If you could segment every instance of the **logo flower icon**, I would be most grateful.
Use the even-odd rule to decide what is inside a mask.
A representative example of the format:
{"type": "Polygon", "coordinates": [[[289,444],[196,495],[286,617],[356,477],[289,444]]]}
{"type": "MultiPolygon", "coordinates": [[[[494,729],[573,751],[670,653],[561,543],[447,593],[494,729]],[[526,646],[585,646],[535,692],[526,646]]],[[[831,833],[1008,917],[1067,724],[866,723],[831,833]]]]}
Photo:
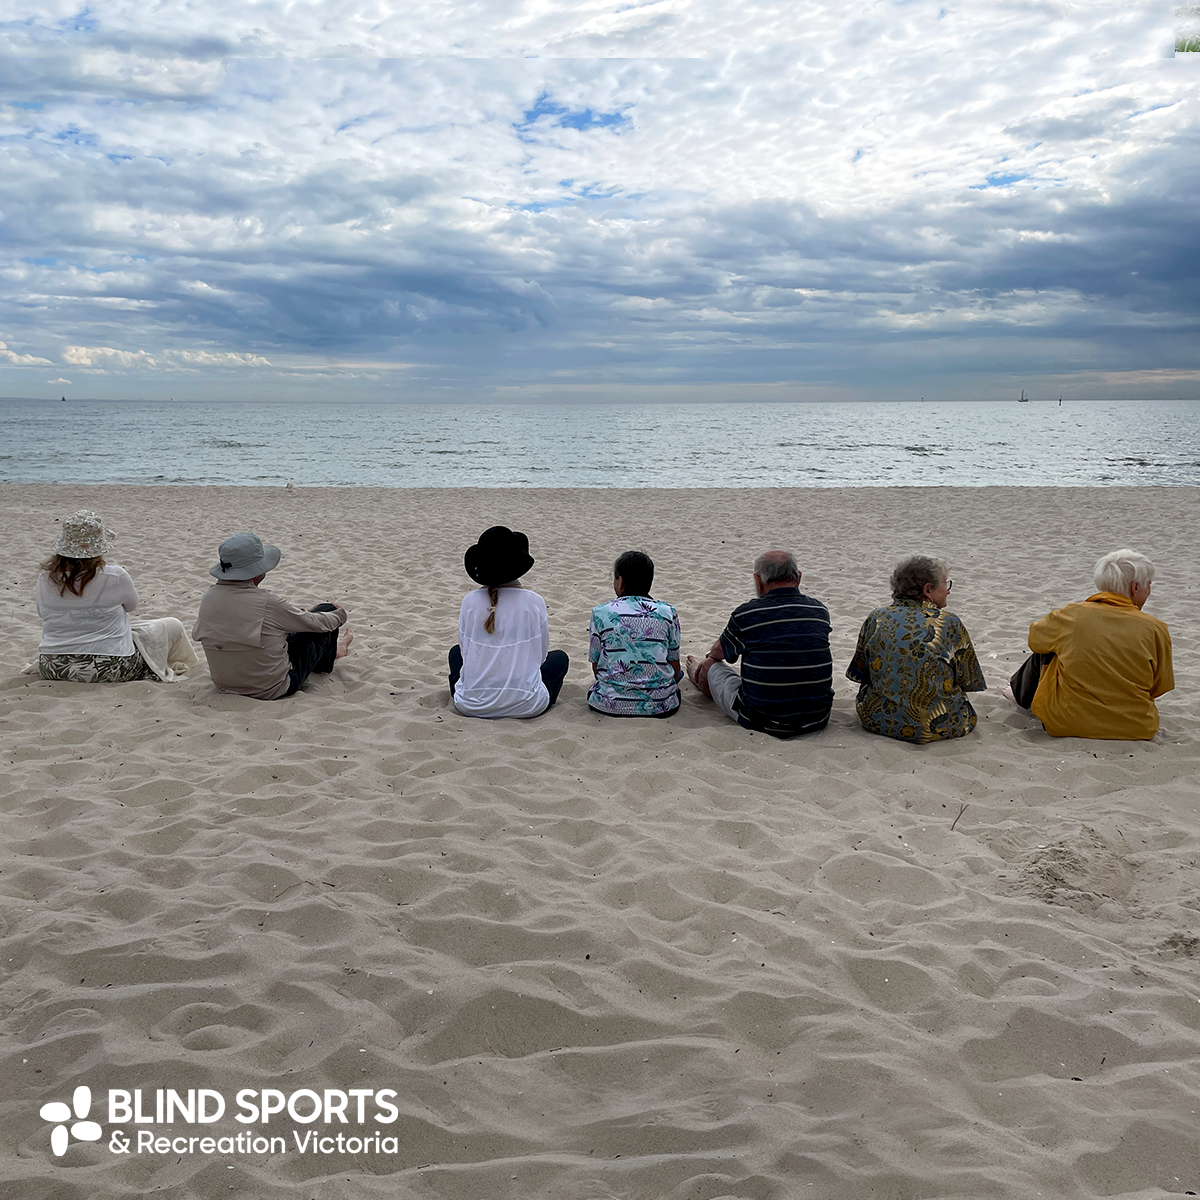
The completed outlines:
{"type": "Polygon", "coordinates": [[[80,1141],[98,1141],[102,1136],[102,1128],[97,1122],[86,1120],[92,1104],[92,1096],[89,1087],[81,1085],[74,1090],[71,1107],[63,1102],[47,1102],[39,1111],[45,1121],[58,1122],[51,1134],[51,1149],[55,1156],[63,1155],[68,1146],[71,1134],[80,1141]],[[71,1127],[69,1135],[66,1123],[72,1116],[72,1108],[77,1119],[71,1127]]]}

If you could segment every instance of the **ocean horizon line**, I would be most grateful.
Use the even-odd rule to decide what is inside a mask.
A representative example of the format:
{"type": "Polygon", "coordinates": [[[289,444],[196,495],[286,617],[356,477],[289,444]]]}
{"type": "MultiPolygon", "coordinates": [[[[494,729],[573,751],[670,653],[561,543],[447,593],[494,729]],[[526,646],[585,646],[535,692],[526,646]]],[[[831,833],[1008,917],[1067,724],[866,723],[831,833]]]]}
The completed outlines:
{"type": "Polygon", "coordinates": [[[471,407],[538,407],[590,408],[608,406],[633,408],[743,406],[798,406],[934,404],[1000,404],[1019,403],[1064,404],[1129,403],[1200,404],[1200,398],[1180,397],[1118,397],[1084,396],[1064,396],[1030,396],[1023,399],[1011,396],[947,398],[920,397],[855,399],[699,398],[686,400],[633,398],[519,399],[514,398],[421,400],[290,398],[286,399],[194,398],[34,397],[0,396],[0,404],[148,404],[203,405],[244,407],[258,405],[297,406],[337,405],[341,406],[466,408],[471,407]]]}

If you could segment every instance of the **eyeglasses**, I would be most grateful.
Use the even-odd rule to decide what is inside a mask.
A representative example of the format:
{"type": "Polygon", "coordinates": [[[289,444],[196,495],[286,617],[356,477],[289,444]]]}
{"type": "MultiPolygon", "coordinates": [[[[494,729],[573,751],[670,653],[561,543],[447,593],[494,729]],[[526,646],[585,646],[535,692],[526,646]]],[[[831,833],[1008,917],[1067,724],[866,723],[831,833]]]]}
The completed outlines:
{"type": "Polygon", "coordinates": [[[953,580],[947,578],[945,585],[946,592],[948,593],[952,590],[953,584],[953,580]]]}

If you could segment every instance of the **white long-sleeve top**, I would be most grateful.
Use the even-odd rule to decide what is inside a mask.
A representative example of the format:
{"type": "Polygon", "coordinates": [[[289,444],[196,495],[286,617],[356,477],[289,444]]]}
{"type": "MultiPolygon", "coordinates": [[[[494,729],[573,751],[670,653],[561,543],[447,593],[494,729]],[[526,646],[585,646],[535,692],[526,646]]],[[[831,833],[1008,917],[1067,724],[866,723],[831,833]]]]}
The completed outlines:
{"type": "Polygon", "coordinates": [[[131,578],[122,566],[106,564],[86,585],[78,596],[69,591],[61,596],[58,588],[50,583],[46,571],[39,576],[35,590],[37,610],[42,620],[42,638],[39,647],[39,654],[62,654],[124,656],[133,655],[134,647],[128,614],[138,607],[138,595],[131,578]]]}
{"type": "Polygon", "coordinates": [[[548,614],[541,595],[518,586],[499,587],[494,634],[488,634],[484,628],[489,608],[489,596],[486,587],[467,593],[462,603],[459,624],[459,642],[464,664],[453,694],[455,708],[465,715],[492,718],[537,716],[549,706],[549,694],[541,676],[541,666],[549,651],[548,614]]]}

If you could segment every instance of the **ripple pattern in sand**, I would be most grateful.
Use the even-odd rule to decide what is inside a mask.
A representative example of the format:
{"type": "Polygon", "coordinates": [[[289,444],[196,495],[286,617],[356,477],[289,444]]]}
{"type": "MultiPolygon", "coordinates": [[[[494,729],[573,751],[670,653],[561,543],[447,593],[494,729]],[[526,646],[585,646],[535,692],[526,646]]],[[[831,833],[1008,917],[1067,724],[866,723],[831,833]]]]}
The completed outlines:
{"type": "MultiPolygon", "coordinates": [[[[1200,1189],[1192,1113],[1200,1096],[1195,928],[1200,832],[1193,807],[1200,735],[1196,669],[1180,655],[1181,692],[1164,703],[1164,735],[1151,746],[1051,741],[992,692],[979,697],[980,730],[960,743],[917,750],[862,734],[844,685],[827,732],[783,744],[723,724],[693,692],[671,722],[614,722],[589,713],[574,671],[558,708],[536,723],[472,723],[445,702],[440,646],[451,636],[460,587],[457,566],[436,550],[478,532],[479,506],[461,499],[430,514],[418,494],[359,494],[353,502],[212,493],[201,516],[186,494],[116,491],[83,497],[130,530],[190,526],[201,546],[232,527],[279,528],[305,544],[312,598],[334,593],[361,611],[356,658],[296,701],[271,706],[215,694],[203,673],[172,689],[137,683],[96,690],[19,678],[14,650],[1,686],[5,843],[0,859],[6,1155],[0,1190],[32,1200],[101,1200],[160,1191],[183,1197],[670,1198],[1146,1196],[1200,1189]],[[37,1107],[85,1079],[97,1090],[135,1075],[146,1088],[395,1087],[401,1152],[336,1163],[310,1156],[114,1160],[101,1146],[79,1143],[50,1172],[37,1107]],[[397,573],[382,579],[356,549],[384,517],[398,531],[397,573]],[[429,585],[401,619],[389,601],[418,576],[429,585]]],[[[918,497],[779,494],[750,503],[730,527],[727,497],[696,492],[688,523],[738,564],[767,538],[811,545],[811,528],[844,529],[842,548],[810,550],[811,589],[830,600],[843,668],[858,620],[880,590],[839,564],[880,560],[903,534],[927,538],[918,497]]],[[[1021,608],[1046,608],[1045,582],[1066,560],[1043,561],[997,601],[989,566],[1020,550],[1011,519],[978,500],[972,541],[947,548],[988,675],[1013,651],[1021,608]]],[[[693,597],[680,534],[650,542],[666,596],[680,595],[688,651],[711,639],[745,583],[730,567],[725,591],[693,597]]],[[[554,550],[538,559],[559,642],[581,663],[582,623],[604,573],[554,550]]],[[[504,513],[542,546],[593,526],[586,495],[523,493],[504,513]]],[[[1080,539],[1117,536],[1111,511],[1083,492],[1023,496],[1024,518],[1046,521],[1068,504],[1080,539]]],[[[194,602],[182,585],[199,567],[180,551],[128,565],[162,612],[194,602]]],[[[607,494],[618,532],[593,552],[602,561],[637,525],[638,504],[607,494]]],[[[0,487],[14,522],[55,498],[0,487]]],[[[11,621],[28,634],[37,622],[14,600],[11,621]]],[[[1183,608],[1166,618],[1189,638],[1183,608]]]]}

